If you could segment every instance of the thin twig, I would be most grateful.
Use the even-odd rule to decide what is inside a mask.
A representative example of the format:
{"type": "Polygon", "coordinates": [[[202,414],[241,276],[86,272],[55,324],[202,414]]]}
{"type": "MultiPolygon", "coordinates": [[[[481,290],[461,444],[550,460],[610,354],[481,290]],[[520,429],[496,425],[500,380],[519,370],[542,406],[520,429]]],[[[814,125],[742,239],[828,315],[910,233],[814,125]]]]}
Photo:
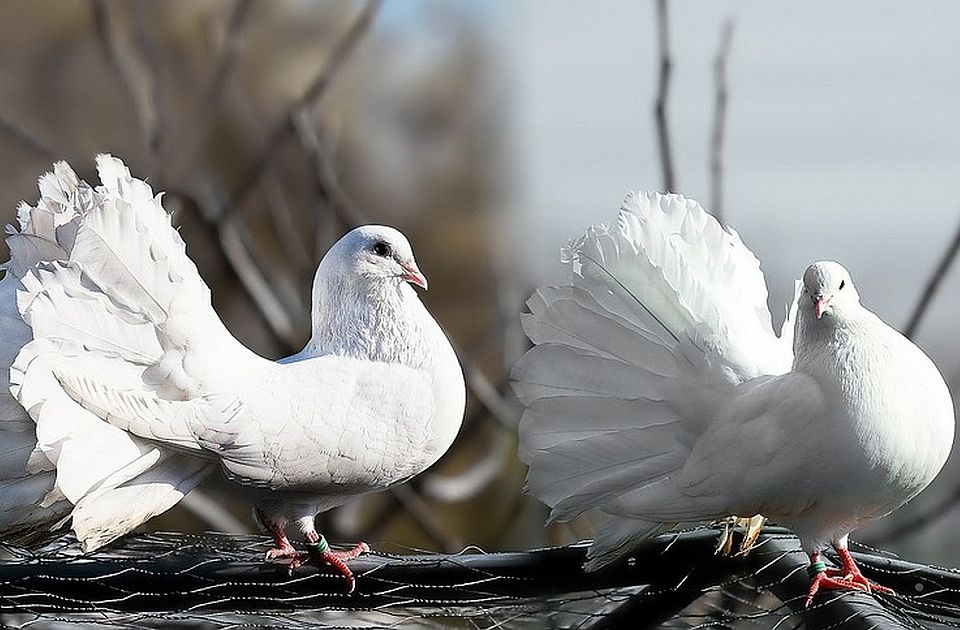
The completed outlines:
{"type": "Polygon", "coordinates": [[[109,64],[120,80],[131,102],[136,102],[136,92],[130,81],[130,78],[120,60],[119,44],[113,27],[106,0],[91,0],[91,9],[95,28],[102,48],[109,64]]]}
{"type": "Polygon", "coordinates": [[[227,269],[233,274],[249,297],[257,307],[254,312],[259,316],[280,352],[288,352],[296,348],[299,340],[294,331],[293,316],[286,311],[281,300],[277,297],[246,244],[250,240],[249,233],[242,224],[218,217],[215,213],[219,207],[219,201],[210,190],[203,191],[203,198],[194,197],[182,191],[167,190],[165,204],[186,203],[191,207],[212,240],[217,243],[227,269]]]}
{"type": "Polygon", "coordinates": [[[304,243],[303,232],[297,225],[293,212],[288,204],[284,190],[275,172],[270,172],[264,178],[262,192],[268,208],[271,222],[280,239],[284,243],[283,252],[294,267],[298,270],[298,276],[303,275],[299,272],[312,273],[315,261],[304,243]]]}
{"type": "Polygon", "coordinates": [[[253,533],[250,527],[227,510],[223,505],[208,494],[200,489],[195,488],[183,497],[178,505],[183,508],[201,520],[205,527],[216,531],[234,534],[246,534],[253,533]]]}
{"type": "Polygon", "coordinates": [[[672,154],[666,110],[668,100],[671,71],[671,60],[669,48],[669,30],[667,6],[667,0],[657,0],[657,11],[659,54],[659,73],[658,90],[655,106],[655,113],[664,183],[664,191],[670,192],[675,190],[675,180],[672,159],[672,154]]]}
{"type": "Polygon", "coordinates": [[[417,523],[430,538],[440,543],[444,550],[448,552],[454,552],[464,547],[464,543],[454,534],[450,532],[448,527],[434,514],[422,497],[407,485],[398,485],[390,490],[391,495],[402,505],[404,509],[417,523]]]}
{"type": "Polygon", "coordinates": [[[422,495],[443,503],[453,503],[466,501],[476,497],[497,479],[505,467],[508,457],[514,456],[510,453],[516,450],[513,438],[505,432],[497,432],[495,443],[485,450],[484,454],[464,470],[453,474],[442,474],[438,472],[427,473],[421,476],[419,490],[422,495]]]}
{"type": "Polygon", "coordinates": [[[213,114],[218,108],[226,92],[226,88],[232,75],[243,46],[242,32],[250,11],[251,0],[236,0],[231,11],[217,61],[209,83],[198,100],[187,122],[173,140],[166,145],[172,154],[164,156],[164,161],[177,160],[170,170],[175,174],[180,168],[191,164],[199,149],[205,141],[216,118],[213,114]]]}
{"type": "Polygon", "coordinates": [[[251,239],[249,233],[239,216],[216,218],[218,238],[220,246],[226,258],[240,279],[242,284],[257,305],[274,334],[283,342],[286,350],[294,350],[303,340],[295,323],[296,318],[286,307],[273,288],[271,282],[257,262],[257,257],[252,253],[251,239]]]}
{"type": "Polygon", "coordinates": [[[147,121],[148,126],[145,131],[148,146],[154,163],[151,170],[156,174],[163,164],[159,154],[164,135],[165,118],[166,118],[164,94],[164,58],[158,49],[156,41],[148,27],[152,19],[146,14],[147,6],[144,0],[138,0],[132,5],[134,18],[133,29],[134,40],[144,61],[147,93],[144,97],[148,104],[145,108],[150,114],[147,121]]]}
{"type": "Polygon", "coordinates": [[[520,412],[512,402],[502,395],[475,362],[464,355],[460,355],[461,363],[469,388],[477,398],[503,428],[511,432],[515,431],[519,420],[520,412]]]}
{"type": "Polygon", "coordinates": [[[0,131],[6,134],[32,151],[41,155],[46,159],[50,161],[55,161],[63,157],[22,127],[6,118],[0,115],[0,131]]]}
{"type": "Polygon", "coordinates": [[[307,112],[303,110],[290,116],[290,124],[302,148],[310,158],[317,197],[333,211],[344,227],[351,228],[368,222],[365,216],[352,202],[339,185],[333,164],[324,148],[307,112]]]}
{"type": "Polygon", "coordinates": [[[294,130],[292,122],[298,112],[311,107],[318,102],[367,31],[383,0],[369,0],[358,16],[332,50],[325,65],[306,89],[302,96],[291,105],[282,119],[268,136],[263,149],[243,173],[223,206],[223,215],[237,210],[265,172],[277,151],[281,148],[294,130]]]}
{"type": "Polygon", "coordinates": [[[154,128],[157,113],[153,108],[154,103],[148,95],[142,94],[136,83],[136,76],[141,73],[131,65],[135,63],[130,54],[121,51],[121,41],[108,9],[108,3],[103,0],[91,0],[91,6],[95,27],[103,50],[108,63],[113,70],[124,90],[137,118],[142,133],[149,143],[154,128]]]}
{"type": "Polygon", "coordinates": [[[902,333],[909,338],[913,338],[936,293],[941,285],[960,249],[960,228],[959,226],[937,266],[929,277],[919,300],[910,317],[902,333]]]}
{"type": "Polygon", "coordinates": [[[728,19],[724,24],[721,34],[720,42],[714,62],[715,102],[710,158],[712,199],[711,209],[718,222],[723,223],[723,192],[722,188],[723,170],[723,153],[728,95],[726,67],[732,41],[733,25],[728,19]]]}

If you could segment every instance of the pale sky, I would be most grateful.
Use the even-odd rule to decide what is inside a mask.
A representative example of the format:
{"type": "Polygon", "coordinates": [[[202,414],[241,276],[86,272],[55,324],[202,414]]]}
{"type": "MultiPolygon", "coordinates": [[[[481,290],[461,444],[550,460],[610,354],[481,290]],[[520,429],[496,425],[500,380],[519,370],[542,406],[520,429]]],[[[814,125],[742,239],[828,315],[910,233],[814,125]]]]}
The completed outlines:
{"type": "MultiPolygon", "coordinates": [[[[726,218],[761,260],[779,316],[795,276],[816,259],[836,259],[851,269],[865,303],[892,324],[903,325],[924,282],[960,219],[960,4],[944,1],[919,4],[887,1],[825,2],[715,1],[673,0],[670,5],[674,70],[670,111],[679,192],[709,204],[708,152],[713,108],[712,64],[724,19],[733,19],[735,30],[728,70],[730,95],[726,152],[726,218]]],[[[662,188],[652,111],[656,80],[656,46],[653,1],[593,1],[507,3],[498,10],[502,55],[494,62],[513,79],[514,113],[511,130],[514,165],[508,205],[515,218],[523,273],[534,282],[555,273],[558,247],[590,223],[613,220],[621,198],[632,188],[662,188]]],[[[953,273],[919,339],[948,374],[958,366],[955,328],[960,308],[960,276],[953,273]]]]}

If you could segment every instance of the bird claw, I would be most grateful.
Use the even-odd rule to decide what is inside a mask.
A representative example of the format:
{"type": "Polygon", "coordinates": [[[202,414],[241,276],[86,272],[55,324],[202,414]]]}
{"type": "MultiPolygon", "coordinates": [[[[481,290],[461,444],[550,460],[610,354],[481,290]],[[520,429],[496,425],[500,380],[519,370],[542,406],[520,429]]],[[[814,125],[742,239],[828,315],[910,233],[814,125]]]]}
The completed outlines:
{"type": "Polygon", "coordinates": [[[344,561],[348,561],[370,552],[370,548],[366,542],[360,542],[350,550],[329,550],[328,553],[344,561]]]}
{"type": "Polygon", "coordinates": [[[329,566],[345,578],[347,585],[347,593],[352,593],[355,589],[356,582],[354,577],[346,562],[370,551],[369,546],[364,542],[360,542],[353,548],[349,550],[333,550],[329,549],[320,554],[318,561],[329,566]]]}
{"type": "Polygon", "coordinates": [[[732,550],[733,540],[733,530],[736,525],[736,521],[737,517],[732,516],[722,519],[721,524],[723,528],[720,534],[717,545],[714,551],[715,555],[729,556],[732,550]]]}
{"type": "Polygon", "coordinates": [[[714,554],[725,556],[730,556],[733,548],[735,530],[741,527],[745,530],[737,553],[745,555],[753,548],[766,520],[761,514],[749,518],[733,516],[728,517],[721,522],[723,528],[714,554]]]}
{"type": "Polygon", "coordinates": [[[766,522],[766,518],[758,514],[746,519],[742,519],[746,530],[740,546],[740,553],[746,554],[753,549],[766,522]]]}
{"type": "Polygon", "coordinates": [[[294,547],[288,544],[288,545],[275,547],[269,550],[265,553],[265,561],[271,561],[279,559],[292,558],[300,554],[294,547]]]}
{"type": "Polygon", "coordinates": [[[816,594],[822,590],[844,590],[849,591],[856,590],[868,593],[881,593],[887,595],[896,595],[895,591],[890,588],[877,583],[865,577],[855,566],[853,571],[841,569],[829,569],[816,575],[810,585],[806,601],[806,607],[810,607],[816,594]]]}
{"type": "Polygon", "coordinates": [[[291,575],[296,570],[308,562],[311,558],[308,553],[300,552],[296,552],[288,556],[291,560],[288,564],[288,570],[291,575]]]}
{"type": "Polygon", "coordinates": [[[285,558],[289,558],[288,570],[291,574],[310,560],[315,560],[318,564],[329,566],[346,580],[349,594],[355,590],[355,579],[346,562],[354,559],[361,555],[370,552],[370,547],[364,542],[360,542],[350,550],[334,550],[328,549],[322,553],[300,552],[292,547],[272,549],[267,552],[266,559],[271,560],[285,558]]]}
{"type": "Polygon", "coordinates": [[[268,550],[265,554],[264,561],[269,562],[279,560],[289,560],[287,566],[290,573],[302,566],[311,557],[307,553],[298,551],[292,546],[288,545],[286,546],[281,546],[268,550]]]}

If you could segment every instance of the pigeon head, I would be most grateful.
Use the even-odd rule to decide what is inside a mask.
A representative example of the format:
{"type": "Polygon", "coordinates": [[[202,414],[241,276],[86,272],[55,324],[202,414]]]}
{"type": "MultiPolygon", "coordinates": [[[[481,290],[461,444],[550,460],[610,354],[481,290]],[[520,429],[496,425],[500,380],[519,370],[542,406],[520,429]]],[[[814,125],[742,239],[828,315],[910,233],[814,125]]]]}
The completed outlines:
{"type": "Polygon", "coordinates": [[[427,289],[428,283],[416,264],[410,244],[401,232],[391,227],[375,225],[367,225],[356,228],[345,235],[329,250],[321,264],[321,272],[327,271],[344,276],[348,279],[370,283],[398,283],[406,282],[427,289]]]}
{"type": "Polygon", "coordinates": [[[830,261],[822,261],[810,265],[803,274],[803,294],[800,301],[800,309],[813,314],[817,319],[821,319],[824,315],[836,316],[859,304],[859,296],[848,271],[838,263],[830,261]]]}

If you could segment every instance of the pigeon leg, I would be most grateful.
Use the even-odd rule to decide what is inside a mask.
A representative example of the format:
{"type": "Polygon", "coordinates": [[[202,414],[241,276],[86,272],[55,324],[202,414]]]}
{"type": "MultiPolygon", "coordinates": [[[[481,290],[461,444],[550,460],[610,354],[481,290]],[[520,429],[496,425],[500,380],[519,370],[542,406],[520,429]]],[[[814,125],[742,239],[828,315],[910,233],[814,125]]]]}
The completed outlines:
{"type": "Polygon", "coordinates": [[[355,579],[346,562],[355,558],[364,553],[369,552],[369,546],[364,542],[358,543],[353,549],[342,551],[331,550],[323,537],[311,527],[305,534],[309,555],[319,563],[328,565],[345,578],[348,588],[348,592],[352,593],[355,588],[355,579]]]}
{"type": "Polygon", "coordinates": [[[274,548],[267,551],[264,559],[268,561],[280,558],[296,558],[299,554],[289,541],[284,529],[284,522],[271,517],[258,508],[254,513],[257,519],[271,535],[274,541],[274,548]]]}
{"type": "Polygon", "coordinates": [[[868,592],[877,592],[889,595],[895,595],[895,591],[890,588],[877,583],[865,577],[857,566],[844,541],[841,543],[833,545],[840,558],[842,567],[837,571],[837,575],[842,575],[842,579],[851,581],[862,586],[868,592]]]}
{"type": "Polygon", "coordinates": [[[820,558],[819,552],[811,552],[810,557],[811,563],[808,569],[811,581],[805,606],[810,606],[816,594],[821,590],[858,590],[869,593],[878,592],[890,595],[895,594],[893,590],[870,580],[864,576],[854,562],[845,544],[835,544],[834,547],[840,557],[842,567],[838,569],[828,569],[820,558]]]}

